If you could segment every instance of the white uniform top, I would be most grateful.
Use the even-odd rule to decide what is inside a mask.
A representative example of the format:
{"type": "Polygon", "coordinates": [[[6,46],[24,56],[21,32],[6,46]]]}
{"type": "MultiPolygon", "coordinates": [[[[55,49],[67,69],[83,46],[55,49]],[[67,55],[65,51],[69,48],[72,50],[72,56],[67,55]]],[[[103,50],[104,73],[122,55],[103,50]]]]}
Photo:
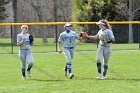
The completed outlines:
{"type": "Polygon", "coordinates": [[[24,40],[24,44],[20,46],[20,49],[30,49],[30,45],[29,34],[23,35],[25,34],[21,33],[17,35],[17,42],[19,42],[23,39],[24,40]]]}
{"type": "Polygon", "coordinates": [[[99,44],[99,45],[104,46],[111,46],[113,44],[111,43],[106,43],[111,40],[113,39],[111,38],[114,38],[113,32],[109,29],[107,29],[101,30],[103,29],[99,30],[99,32],[97,34],[98,38],[100,39],[99,44]]]}
{"type": "Polygon", "coordinates": [[[68,33],[65,31],[61,33],[58,40],[59,43],[63,43],[64,45],[64,47],[75,47],[75,39],[79,39],[79,37],[77,33],[73,31],[71,31],[68,33]]]}

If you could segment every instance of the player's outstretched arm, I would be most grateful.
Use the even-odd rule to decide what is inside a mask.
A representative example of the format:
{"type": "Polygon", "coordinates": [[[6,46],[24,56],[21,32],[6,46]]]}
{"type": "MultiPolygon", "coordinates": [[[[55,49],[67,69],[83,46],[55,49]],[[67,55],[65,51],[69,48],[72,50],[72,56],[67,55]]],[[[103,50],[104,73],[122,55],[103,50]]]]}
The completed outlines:
{"type": "Polygon", "coordinates": [[[97,35],[91,36],[90,36],[85,32],[81,32],[79,36],[80,37],[80,41],[85,41],[89,38],[90,39],[94,39],[94,40],[98,39],[98,36],[97,35]]]}
{"type": "Polygon", "coordinates": [[[88,38],[96,40],[98,39],[97,35],[93,35],[95,36],[88,36],[88,38]]]}

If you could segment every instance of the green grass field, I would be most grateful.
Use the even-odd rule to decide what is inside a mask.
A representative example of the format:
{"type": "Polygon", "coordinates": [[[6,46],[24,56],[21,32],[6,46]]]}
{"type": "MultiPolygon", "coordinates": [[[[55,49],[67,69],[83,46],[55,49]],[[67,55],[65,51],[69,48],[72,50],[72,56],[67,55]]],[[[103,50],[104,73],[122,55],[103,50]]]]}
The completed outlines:
{"type": "Polygon", "coordinates": [[[31,78],[27,77],[27,80],[24,81],[21,79],[20,64],[18,57],[18,54],[0,54],[0,93],[140,93],[140,75],[139,71],[140,65],[139,66],[140,58],[140,51],[138,50],[131,50],[129,51],[113,51],[111,57],[109,61],[109,68],[106,80],[96,80],[95,78],[97,74],[96,64],[95,59],[96,52],[95,51],[83,52],[76,52],[73,61],[73,71],[75,75],[75,77],[71,80],[63,75],[63,68],[65,64],[65,59],[63,54],[53,53],[45,53],[39,54],[37,53],[33,54],[35,62],[32,72],[33,76],[31,78]]]}
{"type": "MultiPolygon", "coordinates": [[[[32,51],[36,53],[40,53],[40,52],[44,53],[49,52],[55,52],[56,50],[55,44],[56,45],[54,42],[54,38],[48,38],[48,42],[47,44],[43,44],[42,39],[40,38],[35,38],[34,43],[32,47],[32,51]]],[[[139,50],[139,44],[137,43],[133,43],[135,44],[113,44],[112,50],[139,50]]],[[[11,53],[12,51],[10,43],[11,42],[9,38],[5,39],[0,39],[0,54],[4,54],[11,53]]],[[[80,50],[85,51],[93,51],[93,50],[95,51],[97,47],[97,44],[95,43],[77,43],[75,50],[78,51],[82,51],[80,50]]],[[[13,49],[13,53],[18,53],[19,48],[18,46],[14,46],[13,49]]]]}
{"type": "Polygon", "coordinates": [[[73,72],[76,76],[71,80],[67,77],[65,77],[63,73],[63,69],[65,65],[65,58],[63,54],[59,54],[55,52],[55,44],[53,41],[53,39],[49,39],[49,43],[45,45],[42,44],[42,40],[40,39],[35,39],[35,43],[32,47],[33,54],[35,62],[32,72],[33,76],[31,78],[27,77],[27,80],[23,81],[21,78],[20,64],[18,56],[18,47],[14,45],[14,54],[8,54],[11,53],[11,48],[8,43],[10,43],[10,39],[1,39],[0,42],[1,43],[0,50],[0,93],[140,93],[139,86],[140,88],[140,76],[139,72],[140,64],[139,66],[140,58],[140,53],[138,44],[113,44],[113,48],[112,55],[109,61],[109,68],[106,80],[96,80],[95,78],[97,74],[96,63],[96,52],[94,51],[88,51],[91,50],[96,50],[96,44],[82,43],[77,45],[75,49],[77,51],[73,60],[73,72]]]}

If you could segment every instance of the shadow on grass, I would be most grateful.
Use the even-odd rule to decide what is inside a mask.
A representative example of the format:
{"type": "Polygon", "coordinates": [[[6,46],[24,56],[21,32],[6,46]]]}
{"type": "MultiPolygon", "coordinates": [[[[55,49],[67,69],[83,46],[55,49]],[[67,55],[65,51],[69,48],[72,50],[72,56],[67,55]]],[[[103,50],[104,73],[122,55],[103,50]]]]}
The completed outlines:
{"type": "Polygon", "coordinates": [[[135,81],[140,81],[140,79],[136,78],[138,79],[130,78],[107,78],[104,80],[116,80],[117,81],[122,80],[135,81]]]}
{"type": "MultiPolygon", "coordinates": [[[[133,78],[107,78],[103,80],[110,80],[119,81],[123,80],[126,81],[124,80],[129,81],[140,81],[140,78],[135,79],[133,78]]],[[[74,78],[77,80],[97,80],[96,78],[92,77],[94,78],[90,78],[86,77],[88,78],[74,78]]],[[[102,80],[100,79],[98,79],[98,80],[102,80]]]]}
{"type": "Polygon", "coordinates": [[[66,80],[53,79],[55,80],[49,80],[45,79],[47,80],[43,79],[31,79],[31,80],[44,82],[64,82],[66,80]]]}
{"type": "Polygon", "coordinates": [[[95,78],[89,78],[87,77],[83,78],[79,78],[75,77],[76,80],[95,80],[95,78]]]}
{"type": "Polygon", "coordinates": [[[11,45],[11,43],[0,43],[1,47],[10,47],[11,45]]]}

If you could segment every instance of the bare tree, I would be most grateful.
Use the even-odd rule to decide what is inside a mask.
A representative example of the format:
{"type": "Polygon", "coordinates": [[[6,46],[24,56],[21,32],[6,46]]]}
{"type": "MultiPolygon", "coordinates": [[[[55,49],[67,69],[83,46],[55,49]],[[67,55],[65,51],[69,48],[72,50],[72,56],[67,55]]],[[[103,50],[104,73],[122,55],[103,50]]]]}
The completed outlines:
{"type": "MultiPolygon", "coordinates": [[[[31,6],[34,10],[34,12],[35,10],[38,18],[39,23],[40,22],[44,22],[44,19],[42,10],[41,6],[41,2],[40,1],[42,0],[37,0],[35,5],[34,2],[31,0],[26,0],[31,6]]],[[[45,27],[43,26],[41,27],[39,27],[38,30],[40,31],[44,45],[45,44],[49,41],[47,41],[47,36],[45,32],[45,27]]]]}
{"type": "MultiPolygon", "coordinates": [[[[131,1],[133,0],[129,0],[129,21],[132,21],[134,16],[133,12],[132,8],[133,10],[133,1],[135,0],[131,1]]],[[[127,42],[132,43],[133,43],[133,31],[132,24],[129,24],[129,41],[127,42]]]]}
{"type": "MultiPolygon", "coordinates": [[[[127,20],[130,21],[137,20],[140,14],[140,0],[118,0],[119,2],[117,9],[119,10],[118,13],[117,13],[120,18],[127,21],[127,20]]],[[[133,31],[132,24],[129,24],[129,41],[127,42],[132,43],[133,43],[133,31]]]]}
{"type": "MultiPolygon", "coordinates": [[[[17,0],[12,0],[13,6],[14,18],[14,22],[17,22],[17,0]]],[[[14,26],[13,29],[14,30],[12,34],[13,34],[13,44],[16,45],[16,43],[17,31],[18,30],[16,26],[14,26]]]]}

